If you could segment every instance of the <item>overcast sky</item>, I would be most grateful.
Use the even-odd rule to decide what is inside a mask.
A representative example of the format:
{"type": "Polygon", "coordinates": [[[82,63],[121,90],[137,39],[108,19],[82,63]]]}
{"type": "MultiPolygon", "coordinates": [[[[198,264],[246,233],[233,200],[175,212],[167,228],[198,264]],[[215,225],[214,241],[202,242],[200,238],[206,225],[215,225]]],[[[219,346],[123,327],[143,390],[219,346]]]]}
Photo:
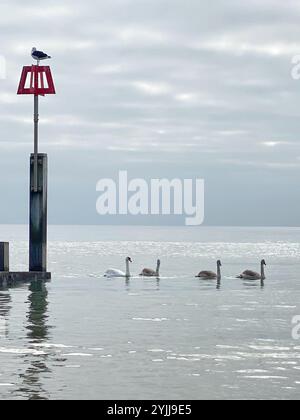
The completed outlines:
{"type": "MultiPolygon", "coordinates": [[[[300,82],[291,78],[292,57],[300,52],[300,2],[296,0],[213,0],[209,1],[191,0],[66,0],[41,2],[30,0],[1,0],[0,9],[1,40],[0,53],[6,60],[7,78],[0,81],[0,223],[27,222],[28,158],[33,142],[32,111],[33,98],[28,96],[18,97],[16,91],[22,66],[31,64],[30,50],[34,46],[52,55],[51,65],[58,95],[41,98],[41,151],[49,153],[50,163],[50,207],[49,218],[51,223],[113,223],[117,220],[101,219],[96,212],[96,182],[103,177],[116,177],[119,170],[127,169],[130,177],[204,178],[206,183],[206,225],[283,225],[298,226],[300,221],[300,194],[298,183],[300,172],[300,82]]],[[[125,223],[127,219],[116,219],[125,223]]],[[[163,219],[167,223],[177,222],[163,219]]]]}

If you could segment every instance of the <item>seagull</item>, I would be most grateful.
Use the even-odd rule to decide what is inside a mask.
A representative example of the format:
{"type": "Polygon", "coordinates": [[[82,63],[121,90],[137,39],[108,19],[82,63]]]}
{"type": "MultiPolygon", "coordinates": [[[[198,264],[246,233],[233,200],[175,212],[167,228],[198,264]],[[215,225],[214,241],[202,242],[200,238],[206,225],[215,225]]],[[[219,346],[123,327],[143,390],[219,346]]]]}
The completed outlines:
{"type": "Polygon", "coordinates": [[[50,56],[45,53],[41,51],[37,51],[37,50],[34,46],[32,49],[31,55],[34,60],[36,60],[38,65],[41,60],[51,59],[51,56],[50,56]]]}

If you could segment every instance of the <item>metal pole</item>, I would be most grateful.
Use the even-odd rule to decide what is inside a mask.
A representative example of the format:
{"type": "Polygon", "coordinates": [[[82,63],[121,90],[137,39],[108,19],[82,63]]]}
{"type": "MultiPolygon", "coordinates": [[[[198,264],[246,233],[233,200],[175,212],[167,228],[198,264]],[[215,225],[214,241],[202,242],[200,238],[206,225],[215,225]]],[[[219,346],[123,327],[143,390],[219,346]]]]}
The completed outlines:
{"type": "Polygon", "coordinates": [[[0,242],[0,272],[9,272],[9,243],[5,242],[0,242]]]}
{"type": "MultiPolygon", "coordinates": [[[[47,155],[39,153],[38,158],[38,192],[34,192],[33,188],[30,189],[30,227],[29,252],[30,256],[29,267],[29,271],[38,272],[47,272],[47,184],[48,162],[47,155]]],[[[34,154],[32,154],[30,161],[30,184],[33,185],[34,179],[34,154]]]]}
{"type": "Polygon", "coordinates": [[[34,95],[34,192],[38,192],[38,133],[39,113],[39,97],[38,95],[34,95]]]}

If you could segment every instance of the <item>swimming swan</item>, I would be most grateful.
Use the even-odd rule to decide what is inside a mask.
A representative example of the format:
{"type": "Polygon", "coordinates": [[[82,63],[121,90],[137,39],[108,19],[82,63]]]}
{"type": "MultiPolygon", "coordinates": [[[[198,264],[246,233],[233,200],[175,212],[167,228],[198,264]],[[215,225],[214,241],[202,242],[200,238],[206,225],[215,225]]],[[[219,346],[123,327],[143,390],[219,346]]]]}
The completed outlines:
{"type": "Polygon", "coordinates": [[[258,273],[251,270],[247,270],[245,271],[240,275],[237,277],[239,278],[247,280],[264,280],[266,279],[265,274],[265,269],[266,263],[264,259],[261,262],[261,274],[258,273]]]}
{"type": "Polygon", "coordinates": [[[110,278],[123,277],[127,277],[127,278],[131,276],[129,267],[129,263],[132,263],[132,259],[129,257],[127,257],[125,261],[126,263],[126,273],[123,272],[119,270],[113,269],[108,269],[104,275],[104,277],[110,278]]]}
{"type": "Polygon", "coordinates": [[[144,268],[140,275],[140,276],[151,277],[159,277],[160,266],[161,262],[160,260],[157,260],[157,266],[156,271],[152,270],[153,269],[144,268]]]}
{"type": "Polygon", "coordinates": [[[221,279],[221,268],[222,264],[220,260],[218,260],[217,263],[217,274],[211,271],[201,271],[196,277],[203,279],[221,279]]]}

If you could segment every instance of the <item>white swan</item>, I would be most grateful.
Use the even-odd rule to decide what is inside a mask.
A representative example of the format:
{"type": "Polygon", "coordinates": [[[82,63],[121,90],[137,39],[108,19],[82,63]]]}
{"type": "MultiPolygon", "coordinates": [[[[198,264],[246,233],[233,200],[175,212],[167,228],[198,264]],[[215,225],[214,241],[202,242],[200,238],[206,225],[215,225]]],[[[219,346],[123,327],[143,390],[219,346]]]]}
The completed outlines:
{"type": "Polygon", "coordinates": [[[201,271],[196,277],[203,279],[221,279],[221,268],[222,264],[220,260],[218,260],[217,263],[217,273],[215,273],[211,271],[201,271]]]}
{"type": "Polygon", "coordinates": [[[157,266],[156,271],[151,269],[145,268],[143,270],[140,275],[140,276],[151,277],[159,277],[159,273],[161,261],[158,258],[157,262],[157,266]]]}
{"type": "Polygon", "coordinates": [[[108,269],[104,275],[104,277],[111,278],[123,277],[127,277],[127,278],[131,276],[129,267],[129,263],[132,263],[132,259],[129,257],[127,257],[125,261],[126,263],[126,273],[122,272],[121,270],[113,269],[108,269]]]}
{"type": "Polygon", "coordinates": [[[251,270],[247,270],[245,271],[237,277],[239,278],[247,280],[264,280],[266,279],[265,274],[265,269],[266,263],[264,259],[261,262],[261,274],[258,273],[251,270]]]}

